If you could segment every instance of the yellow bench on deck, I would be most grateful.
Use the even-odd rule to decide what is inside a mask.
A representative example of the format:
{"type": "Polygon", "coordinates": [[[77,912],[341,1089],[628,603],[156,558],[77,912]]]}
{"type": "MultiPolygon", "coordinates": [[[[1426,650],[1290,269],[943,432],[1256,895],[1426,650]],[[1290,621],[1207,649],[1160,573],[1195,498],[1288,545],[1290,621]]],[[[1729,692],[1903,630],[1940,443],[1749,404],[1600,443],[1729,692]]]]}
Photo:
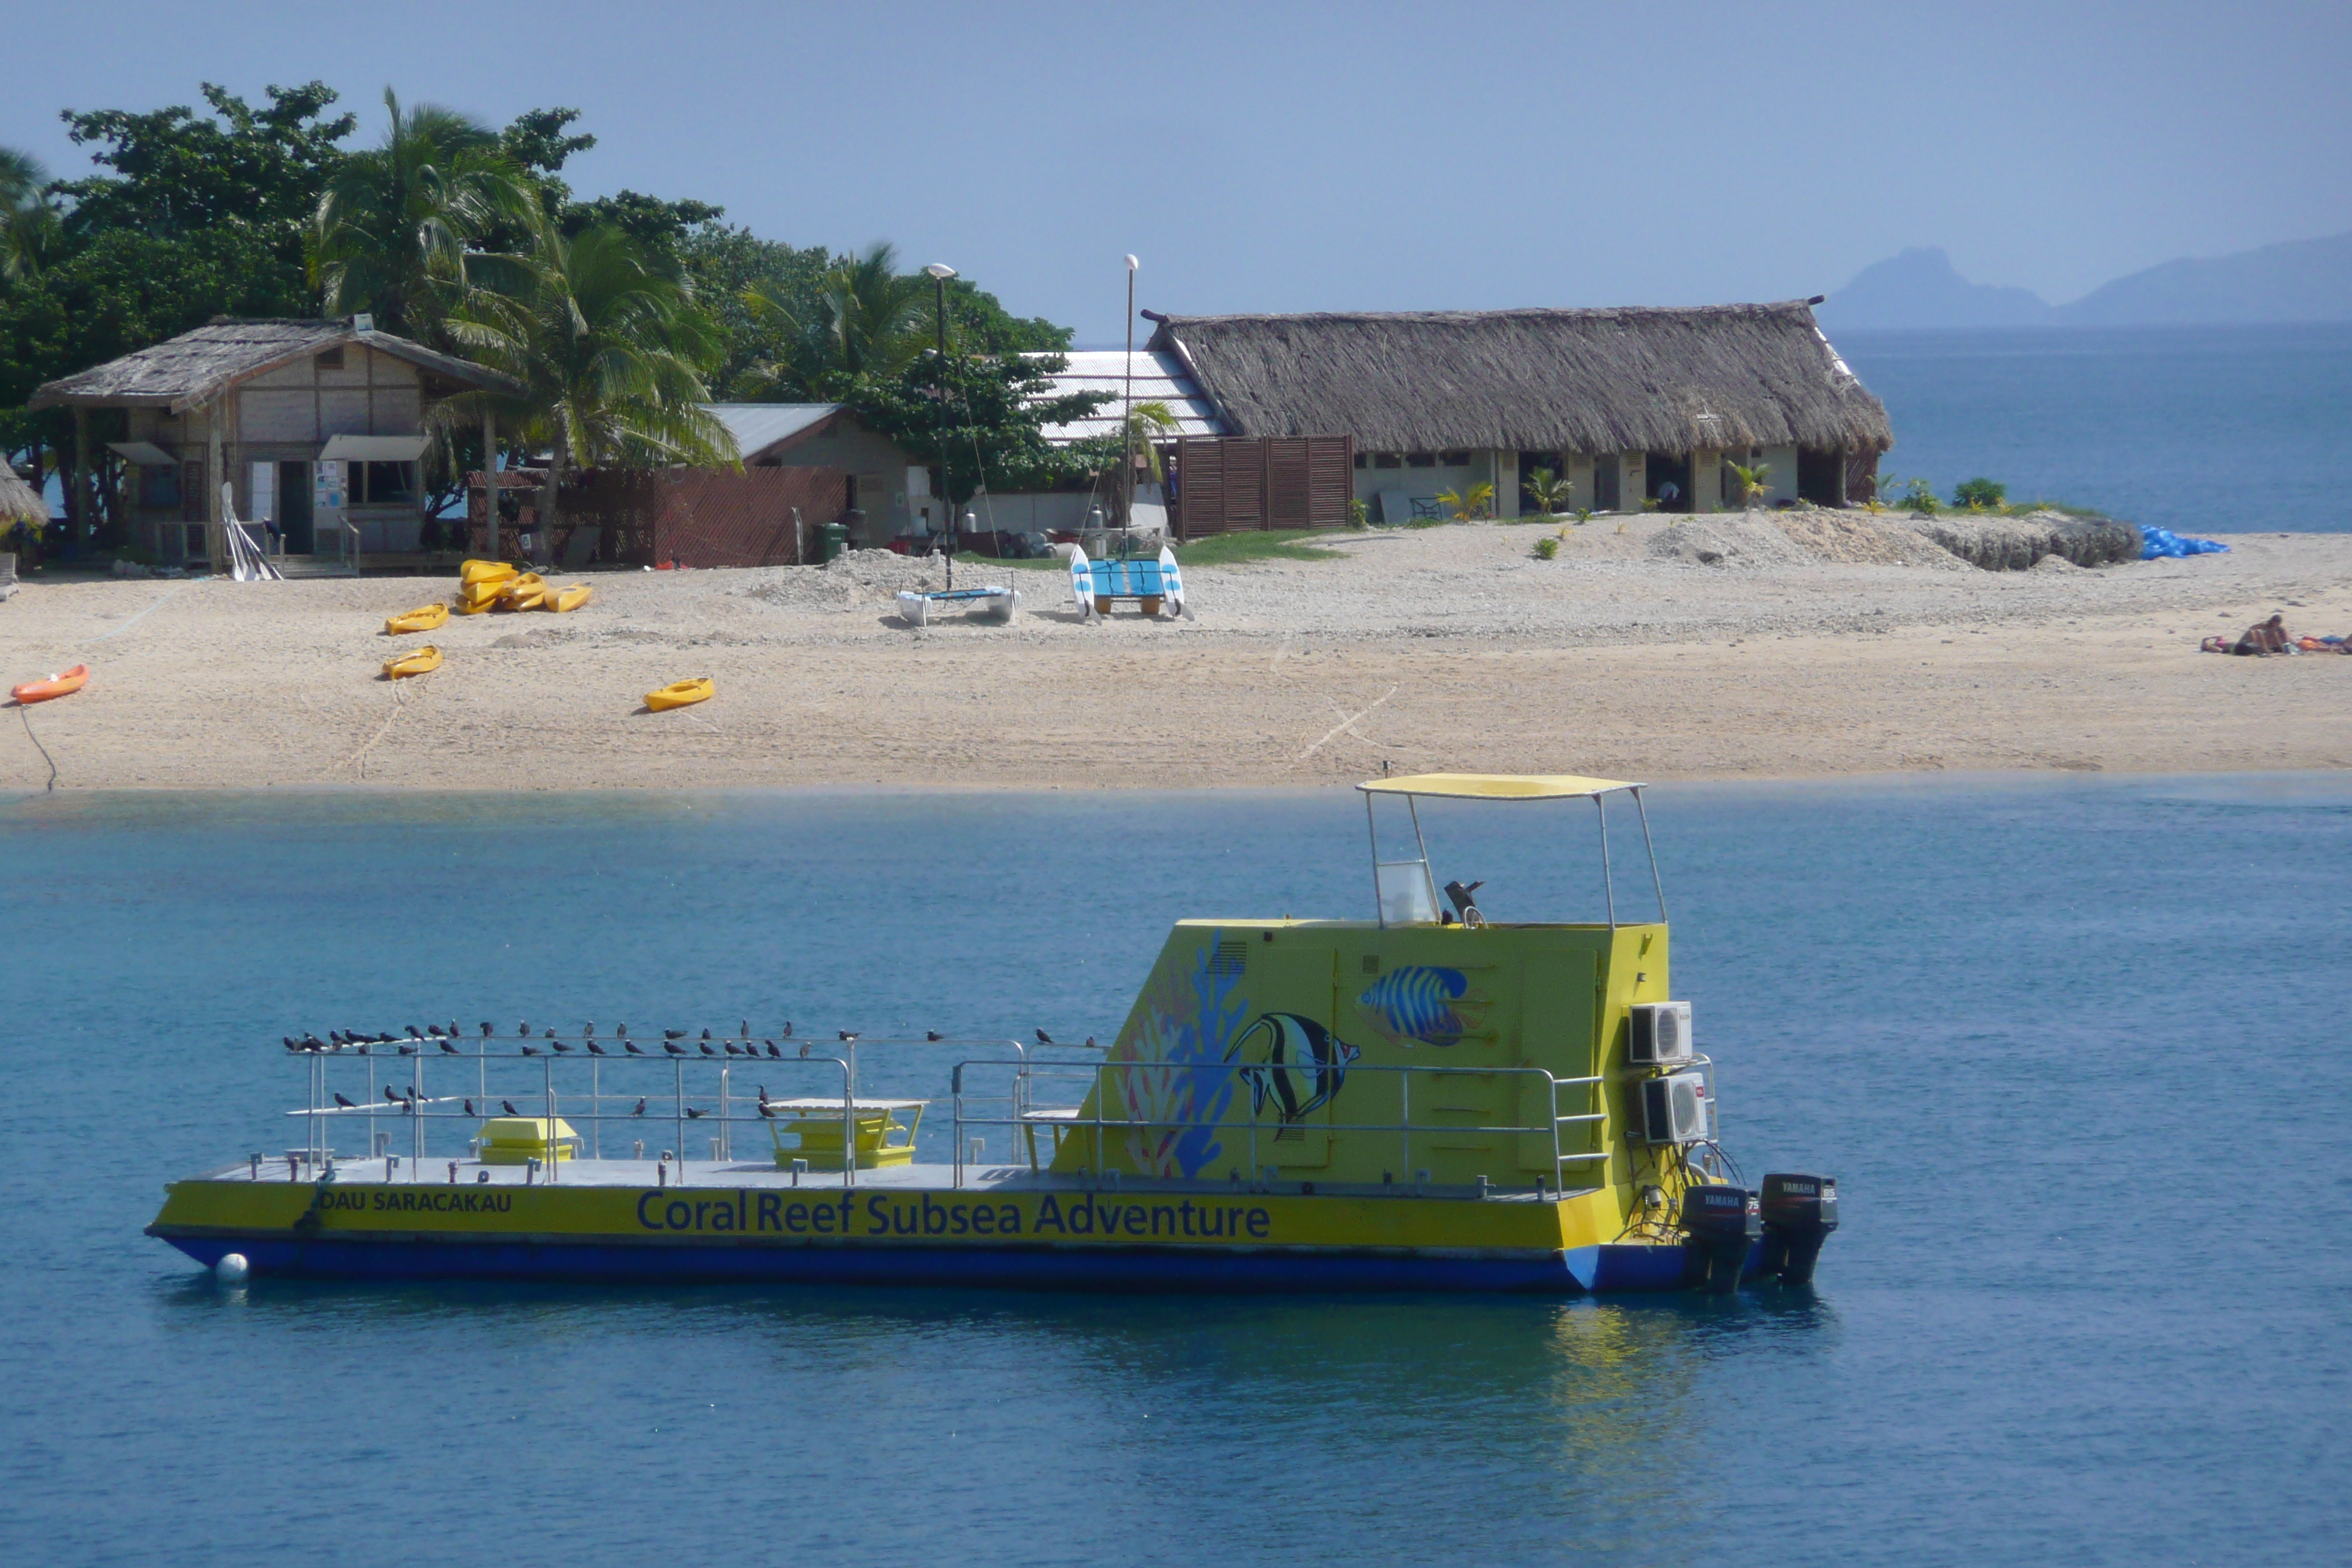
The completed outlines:
{"type": "MultiPolygon", "coordinates": [[[[789,1169],[794,1160],[805,1161],[810,1170],[840,1170],[844,1168],[845,1101],[836,1098],[810,1097],[764,1101],[779,1169],[789,1169]],[[795,1141],[787,1145],[783,1134],[792,1132],[795,1141]]],[[[855,1124],[856,1169],[908,1165],[913,1162],[915,1138],[927,1100],[856,1099],[848,1108],[847,1119],[855,1124]],[[910,1121],[898,1119],[906,1112],[913,1112],[910,1121]]]]}
{"type": "Polygon", "coordinates": [[[581,1140],[570,1124],[560,1118],[554,1119],[551,1131],[547,1118],[499,1117],[483,1121],[477,1142],[478,1156],[481,1163],[495,1165],[522,1165],[532,1160],[578,1159],[581,1140]]]}

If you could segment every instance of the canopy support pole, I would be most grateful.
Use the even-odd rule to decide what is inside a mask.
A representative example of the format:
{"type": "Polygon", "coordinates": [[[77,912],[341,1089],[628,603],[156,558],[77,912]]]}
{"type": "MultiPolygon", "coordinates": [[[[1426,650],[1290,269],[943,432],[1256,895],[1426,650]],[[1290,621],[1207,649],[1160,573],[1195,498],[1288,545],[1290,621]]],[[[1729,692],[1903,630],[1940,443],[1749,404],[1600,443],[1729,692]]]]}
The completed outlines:
{"type": "Polygon", "coordinates": [[[1654,853],[1654,848],[1646,819],[1646,810],[1640,787],[1636,786],[1632,791],[1643,828],[1645,850],[1648,856],[1658,907],[1660,922],[1664,925],[1668,919],[1663,895],[1663,886],[1654,853]]]}
{"type": "Polygon", "coordinates": [[[1598,814],[1604,887],[1604,896],[1607,906],[1609,926],[1613,932],[1617,926],[1613,902],[1613,881],[1612,876],[1603,796],[1596,792],[1592,796],[1598,814]]]}

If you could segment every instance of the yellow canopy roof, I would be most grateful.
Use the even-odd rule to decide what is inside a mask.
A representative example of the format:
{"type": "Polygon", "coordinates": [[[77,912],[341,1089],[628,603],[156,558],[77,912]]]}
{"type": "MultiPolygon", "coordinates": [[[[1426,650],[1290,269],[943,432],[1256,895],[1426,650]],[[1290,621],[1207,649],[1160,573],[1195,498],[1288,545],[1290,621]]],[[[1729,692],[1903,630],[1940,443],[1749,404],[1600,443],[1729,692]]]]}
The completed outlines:
{"type": "Polygon", "coordinates": [[[1373,779],[1358,784],[1360,791],[1471,799],[1521,800],[1590,797],[1602,793],[1641,787],[1625,782],[1576,775],[1497,775],[1465,773],[1432,773],[1373,779]]]}

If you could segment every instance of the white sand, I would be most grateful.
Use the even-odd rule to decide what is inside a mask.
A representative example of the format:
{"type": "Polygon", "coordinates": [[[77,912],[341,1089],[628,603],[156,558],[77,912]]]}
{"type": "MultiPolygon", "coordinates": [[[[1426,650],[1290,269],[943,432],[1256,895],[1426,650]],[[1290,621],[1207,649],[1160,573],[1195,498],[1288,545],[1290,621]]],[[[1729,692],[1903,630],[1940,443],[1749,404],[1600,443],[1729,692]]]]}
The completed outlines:
{"type": "MultiPolygon", "coordinates": [[[[507,789],[887,784],[978,786],[1254,785],[1352,781],[1380,769],[1573,770],[1655,779],[1948,769],[2237,770],[2352,766],[2352,657],[2250,659],[2197,654],[2196,643],[2283,609],[2296,632],[2352,633],[2352,535],[2238,535],[2231,554],[2085,571],[2053,562],[2026,573],[1822,561],[1815,552],[1710,567],[1647,554],[1658,519],[1572,530],[1555,562],[1532,558],[1538,525],[1478,525],[1339,538],[1331,560],[1186,570],[1197,619],[1152,625],[1123,606],[1107,625],[1080,625],[1056,574],[963,563],[958,583],[1012,582],[1028,601],[1016,626],[902,626],[890,596],[897,587],[938,584],[937,564],[857,556],[834,568],[597,575],[595,599],[578,614],[470,616],[423,639],[378,636],[383,616],[446,592],[449,584],[406,578],[269,584],[34,580],[0,609],[0,680],[11,684],[87,660],[89,689],[28,713],[66,788],[233,788],[347,785],[507,789]],[[394,687],[375,676],[393,648],[430,640],[447,655],[442,671],[394,687]],[[643,692],[698,674],[716,677],[718,698],[692,710],[646,714],[643,692]]],[[[0,714],[0,788],[41,788],[48,771],[16,717],[0,714]]]]}

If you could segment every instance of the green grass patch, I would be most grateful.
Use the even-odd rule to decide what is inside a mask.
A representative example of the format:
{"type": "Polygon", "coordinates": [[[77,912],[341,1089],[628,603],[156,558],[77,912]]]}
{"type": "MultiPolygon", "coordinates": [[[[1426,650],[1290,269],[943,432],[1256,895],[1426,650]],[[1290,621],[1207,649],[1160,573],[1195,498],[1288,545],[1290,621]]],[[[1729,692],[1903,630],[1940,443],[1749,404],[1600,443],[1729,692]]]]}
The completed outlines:
{"type": "Polygon", "coordinates": [[[1305,541],[1325,541],[1346,536],[1343,530],[1282,530],[1228,532],[1175,546],[1180,563],[1202,565],[1231,565],[1263,560],[1329,560],[1332,552],[1305,545],[1305,541]]]}

